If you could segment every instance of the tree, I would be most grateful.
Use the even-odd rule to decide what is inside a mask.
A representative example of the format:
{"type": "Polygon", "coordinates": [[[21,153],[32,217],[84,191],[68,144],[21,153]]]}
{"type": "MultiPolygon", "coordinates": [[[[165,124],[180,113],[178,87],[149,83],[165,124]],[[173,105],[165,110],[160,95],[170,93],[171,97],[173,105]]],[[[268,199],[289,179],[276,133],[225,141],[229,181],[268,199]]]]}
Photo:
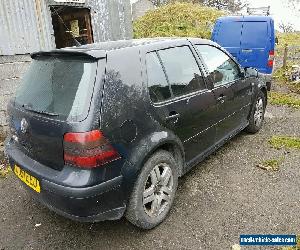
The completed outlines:
{"type": "Polygon", "coordinates": [[[289,7],[290,7],[295,11],[300,13],[300,0],[288,0],[288,1],[287,3],[289,7]]]}
{"type": "MultiPolygon", "coordinates": [[[[247,1],[241,0],[149,0],[157,7],[164,4],[178,2],[187,2],[195,4],[201,4],[205,6],[212,7],[213,7],[219,10],[226,10],[235,13],[239,11],[248,6],[248,5],[247,1]]],[[[292,1],[296,1],[298,0],[294,0],[292,1]]]]}
{"type": "Polygon", "coordinates": [[[285,33],[289,33],[294,32],[294,29],[292,24],[290,23],[286,23],[282,22],[279,24],[279,28],[285,33]]]}
{"type": "Polygon", "coordinates": [[[248,4],[240,0],[201,0],[197,2],[202,2],[202,4],[203,4],[210,7],[214,7],[218,9],[219,10],[226,10],[235,13],[239,11],[248,6],[248,4]]]}
{"type": "Polygon", "coordinates": [[[225,13],[214,8],[204,6],[199,4],[185,3],[177,3],[165,5],[149,11],[143,16],[137,19],[134,23],[134,38],[153,37],[168,37],[172,36],[181,37],[200,37],[209,39],[211,36],[211,31],[216,19],[225,14],[225,13]]]}

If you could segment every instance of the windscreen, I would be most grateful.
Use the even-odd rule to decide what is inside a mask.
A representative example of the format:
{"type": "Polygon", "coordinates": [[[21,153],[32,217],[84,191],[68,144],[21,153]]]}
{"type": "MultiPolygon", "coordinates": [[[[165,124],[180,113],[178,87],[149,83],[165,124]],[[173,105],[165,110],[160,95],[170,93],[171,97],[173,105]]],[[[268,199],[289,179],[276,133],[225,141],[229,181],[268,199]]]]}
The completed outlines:
{"type": "Polygon", "coordinates": [[[21,85],[17,92],[15,102],[27,109],[46,114],[51,114],[57,116],[62,119],[72,120],[87,114],[84,114],[89,106],[95,78],[96,62],[87,60],[77,59],[70,59],[55,57],[46,57],[33,60],[29,70],[24,77],[21,85]]]}

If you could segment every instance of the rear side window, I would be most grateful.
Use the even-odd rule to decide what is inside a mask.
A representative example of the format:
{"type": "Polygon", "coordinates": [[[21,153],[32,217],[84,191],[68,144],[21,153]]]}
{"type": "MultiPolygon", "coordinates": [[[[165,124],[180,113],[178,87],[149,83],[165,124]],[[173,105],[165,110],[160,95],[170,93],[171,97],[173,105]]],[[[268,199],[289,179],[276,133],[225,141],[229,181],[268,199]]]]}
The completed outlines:
{"type": "Polygon", "coordinates": [[[187,46],[183,46],[157,51],[165,68],[168,79],[174,96],[178,96],[188,94],[200,90],[206,89],[205,83],[197,63],[189,47],[187,46]]]}
{"type": "Polygon", "coordinates": [[[156,52],[151,52],[146,55],[147,70],[148,80],[148,85],[149,93],[150,97],[153,102],[160,102],[168,99],[171,98],[171,94],[169,86],[165,75],[161,64],[156,52]]]}
{"type": "Polygon", "coordinates": [[[219,49],[212,46],[206,45],[196,45],[197,50],[198,50],[207,66],[215,87],[232,82],[240,78],[240,72],[237,64],[225,53],[219,49]]]}
{"type": "Polygon", "coordinates": [[[35,60],[32,63],[29,70],[23,79],[22,83],[16,94],[15,102],[19,105],[26,107],[31,110],[55,114],[63,119],[69,119],[82,116],[85,111],[89,106],[91,98],[92,90],[94,83],[96,68],[97,63],[93,61],[61,58],[46,57],[35,60]]]}

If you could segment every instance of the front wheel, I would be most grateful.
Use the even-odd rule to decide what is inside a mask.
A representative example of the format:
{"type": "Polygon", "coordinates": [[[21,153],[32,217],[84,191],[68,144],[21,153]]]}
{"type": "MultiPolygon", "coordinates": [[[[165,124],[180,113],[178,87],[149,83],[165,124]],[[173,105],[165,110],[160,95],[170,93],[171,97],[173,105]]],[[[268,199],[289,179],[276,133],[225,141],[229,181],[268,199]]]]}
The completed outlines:
{"type": "Polygon", "coordinates": [[[150,229],[161,223],[166,217],[172,205],[177,187],[178,181],[178,177],[176,163],[173,157],[169,152],[161,150],[155,153],[148,159],[140,173],[135,184],[133,191],[130,198],[126,213],[126,218],[133,224],[143,229],[150,229]]]}
{"type": "Polygon", "coordinates": [[[257,96],[254,104],[251,111],[249,119],[249,124],[247,128],[246,129],[247,132],[253,133],[257,133],[261,128],[263,124],[265,112],[266,104],[266,97],[264,93],[260,90],[257,96]]]}

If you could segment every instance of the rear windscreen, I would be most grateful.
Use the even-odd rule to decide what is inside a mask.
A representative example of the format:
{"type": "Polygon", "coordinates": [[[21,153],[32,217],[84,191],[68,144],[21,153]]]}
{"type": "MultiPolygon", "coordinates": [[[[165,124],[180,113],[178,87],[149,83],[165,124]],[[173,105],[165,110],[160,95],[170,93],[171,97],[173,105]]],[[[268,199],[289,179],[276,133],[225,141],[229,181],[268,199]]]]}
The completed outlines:
{"type": "Polygon", "coordinates": [[[33,61],[28,71],[24,77],[21,85],[17,92],[15,100],[16,104],[23,106],[33,111],[37,111],[45,113],[50,113],[56,115],[61,119],[72,120],[87,115],[87,111],[89,107],[95,79],[96,65],[95,61],[47,57],[45,58],[41,58],[33,61]]]}

